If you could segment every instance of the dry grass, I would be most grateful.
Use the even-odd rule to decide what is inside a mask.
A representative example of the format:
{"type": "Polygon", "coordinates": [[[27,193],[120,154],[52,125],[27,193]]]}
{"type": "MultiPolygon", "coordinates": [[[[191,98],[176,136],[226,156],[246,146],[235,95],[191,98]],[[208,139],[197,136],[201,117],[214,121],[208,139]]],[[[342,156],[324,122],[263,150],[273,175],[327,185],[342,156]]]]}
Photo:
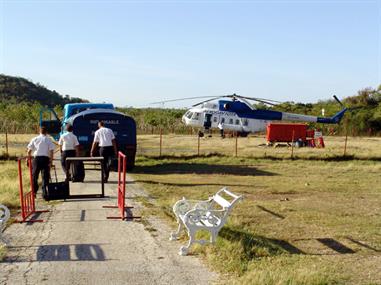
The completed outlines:
{"type": "MultiPolygon", "coordinates": [[[[287,158],[291,157],[291,148],[283,146],[281,147],[265,147],[266,139],[262,136],[250,136],[246,138],[238,138],[238,156],[243,157],[249,157],[262,158],[266,157],[287,158]]],[[[171,135],[163,135],[162,144],[162,155],[178,156],[191,155],[197,155],[198,143],[197,136],[171,135]]],[[[347,155],[364,159],[371,158],[377,158],[381,160],[381,149],[379,146],[381,143],[381,138],[373,137],[349,137],[347,144],[347,155]]],[[[294,148],[294,156],[304,158],[323,158],[339,156],[343,155],[345,141],[345,137],[328,137],[323,138],[325,139],[326,148],[322,149],[318,148],[294,148]]],[[[229,156],[235,156],[235,138],[229,138],[221,139],[217,134],[212,137],[205,137],[200,139],[200,154],[218,153],[229,156]]],[[[160,135],[138,135],[137,151],[138,155],[151,156],[155,156],[159,155],[160,149],[160,135]]],[[[9,152],[9,156],[21,156],[25,154],[27,144],[36,134],[8,134],[9,152]]],[[[0,133],[0,156],[5,153],[5,135],[0,133]]]]}
{"type": "MultiPolygon", "coordinates": [[[[3,204],[12,209],[16,209],[19,208],[18,173],[17,170],[17,161],[0,161],[0,204],[3,204]]],[[[29,187],[29,179],[27,171],[25,166],[25,173],[24,177],[25,187],[29,187]]]]}
{"type": "MultiPolygon", "coordinates": [[[[238,138],[238,156],[245,157],[252,157],[261,158],[271,156],[279,158],[291,157],[291,147],[267,147],[265,137],[259,136],[250,136],[246,138],[238,138]]],[[[162,142],[162,155],[196,155],[198,151],[198,142],[196,136],[167,135],[163,135],[162,142]]],[[[342,155],[344,151],[345,137],[325,137],[326,148],[322,149],[318,148],[294,148],[294,155],[298,157],[309,158],[313,158],[330,157],[342,155]]],[[[379,146],[381,143],[381,138],[373,138],[349,137],[347,144],[347,155],[354,155],[359,158],[364,158],[377,157],[381,159],[381,149],[379,146]]],[[[212,137],[205,137],[200,139],[200,154],[217,153],[231,156],[235,156],[235,138],[228,138],[222,139],[215,135],[212,137]]],[[[140,135],[138,138],[138,154],[155,156],[159,155],[160,149],[160,135],[140,135]]]]}
{"type": "MultiPolygon", "coordinates": [[[[381,261],[381,179],[380,174],[381,138],[349,138],[347,154],[355,156],[341,162],[340,157],[343,153],[344,137],[326,137],[326,149],[299,148],[293,151],[298,160],[290,160],[290,147],[272,148],[264,147],[265,139],[261,137],[238,138],[238,158],[234,157],[235,139],[229,138],[223,140],[217,137],[200,139],[202,157],[197,157],[197,137],[168,135],[163,137],[163,158],[155,158],[159,152],[159,135],[140,135],[138,139],[138,151],[137,166],[132,176],[149,191],[154,202],[141,198],[147,207],[152,207],[154,213],[169,217],[173,223],[171,208],[174,202],[184,196],[197,199],[204,199],[226,185],[233,191],[244,195],[246,199],[234,209],[228,223],[222,230],[215,246],[195,246],[191,252],[201,255],[216,269],[229,275],[228,283],[234,281],[238,284],[381,284],[381,274],[379,268],[381,261]]],[[[16,161],[1,161],[0,166],[0,201],[15,210],[18,206],[18,191],[16,161]]],[[[33,135],[17,135],[12,138],[12,154],[23,154],[27,143],[33,135]]],[[[0,146],[4,137],[0,135],[0,146]]]]}
{"type": "MultiPolygon", "coordinates": [[[[35,136],[37,135],[33,134],[8,134],[8,152],[9,156],[13,157],[24,156],[26,152],[26,149],[27,145],[31,139],[35,136]]],[[[0,156],[4,156],[6,153],[6,138],[5,134],[0,134],[0,156]]]]}
{"type": "Polygon", "coordinates": [[[234,192],[244,194],[245,200],[234,209],[228,224],[220,233],[216,246],[194,247],[193,253],[203,255],[213,267],[222,272],[231,274],[238,284],[334,284],[338,283],[359,284],[381,283],[381,274],[378,269],[381,259],[381,237],[380,228],[381,192],[380,163],[376,161],[351,160],[353,161],[277,160],[212,156],[210,157],[153,159],[149,157],[139,158],[133,175],[138,182],[143,184],[157,204],[156,211],[168,216],[174,202],[184,196],[196,199],[205,199],[223,186],[227,186],[234,192]]]}

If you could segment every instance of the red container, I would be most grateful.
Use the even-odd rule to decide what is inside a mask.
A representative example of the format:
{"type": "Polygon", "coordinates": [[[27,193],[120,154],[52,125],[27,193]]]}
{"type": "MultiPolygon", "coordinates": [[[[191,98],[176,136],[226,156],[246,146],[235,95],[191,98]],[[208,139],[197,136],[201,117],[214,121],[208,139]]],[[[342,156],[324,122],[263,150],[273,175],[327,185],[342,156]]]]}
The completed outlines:
{"type": "Polygon", "coordinates": [[[300,139],[303,141],[306,141],[307,128],[307,124],[291,124],[275,123],[271,123],[267,125],[267,141],[270,142],[289,142],[296,141],[300,139]],[[294,137],[293,139],[293,135],[294,133],[294,137]]]}
{"type": "Polygon", "coordinates": [[[308,131],[307,129],[306,136],[309,138],[314,138],[315,134],[315,130],[313,129],[309,129],[308,131]]]}

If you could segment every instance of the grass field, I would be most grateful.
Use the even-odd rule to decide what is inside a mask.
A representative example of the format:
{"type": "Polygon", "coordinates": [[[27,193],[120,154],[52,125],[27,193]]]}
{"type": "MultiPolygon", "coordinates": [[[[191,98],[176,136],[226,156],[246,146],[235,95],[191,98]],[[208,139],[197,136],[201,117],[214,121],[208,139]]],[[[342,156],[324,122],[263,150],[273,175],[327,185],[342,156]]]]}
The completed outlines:
{"type": "Polygon", "coordinates": [[[364,161],[344,161],[340,162],[300,160],[295,161],[235,158],[223,156],[211,156],[191,159],[179,158],[155,159],[144,157],[139,158],[133,174],[137,182],[143,184],[157,203],[157,207],[145,201],[147,205],[156,208],[155,212],[171,217],[171,206],[182,197],[197,199],[205,199],[224,186],[228,186],[232,192],[243,194],[246,199],[233,210],[229,223],[221,232],[216,246],[195,247],[193,253],[203,255],[213,267],[222,272],[231,274],[237,283],[262,284],[381,284],[380,264],[381,260],[381,179],[379,175],[381,168],[380,162],[364,161]]]}
{"type": "MultiPolygon", "coordinates": [[[[163,157],[159,158],[159,136],[146,135],[138,137],[138,155],[133,176],[149,193],[151,199],[139,198],[154,214],[164,216],[175,227],[171,208],[175,201],[182,198],[205,199],[224,186],[228,186],[232,192],[244,194],[244,201],[234,208],[228,223],[222,230],[215,246],[193,246],[192,253],[202,256],[214,269],[224,274],[230,283],[245,284],[381,284],[381,162],[380,138],[348,138],[347,160],[342,160],[344,137],[326,137],[326,149],[294,148],[295,161],[290,159],[290,147],[264,147],[265,140],[261,137],[238,138],[238,158],[234,157],[236,139],[228,138],[223,140],[217,137],[200,139],[201,156],[197,157],[197,137],[163,135],[163,157]]],[[[0,166],[0,201],[15,210],[18,206],[16,161],[1,161],[0,166]]],[[[14,154],[23,153],[31,135],[18,135],[13,139],[14,154]]],[[[0,134],[0,143],[3,138],[0,134]]]]}
{"type": "MultiPolygon", "coordinates": [[[[265,147],[266,141],[265,136],[250,136],[246,138],[239,138],[237,143],[238,147],[237,152],[240,157],[266,158],[266,157],[287,158],[291,157],[291,148],[283,146],[279,147],[265,147]]],[[[197,136],[172,135],[170,134],[162,136],[162,155],[177,156],[182,156],[197,155],[198,151],[198,141],[197,136]]],[[[349,137],[347,144],[347,155],[353,155],[357,158],[364,159],[372,159],[377,158],[381,160],[381,138],[375,137],[349,137]]],[[[345,141],[345,137],[331,137],[324,137],[326,146],[324,149],[318,148],[294,148],[294,156],[302,158],[323,158],[339,156],[343,155],[345,141]]],[[[220,139],[217,134],[212,137],[205,137],[200,139],[200,154],[204,154],[217,153],[229,156],[235,156],[235,138],[220,139]]],[[[160,135],[138,135],[137,140],[137,154],[144,156],[158,156],[160,152],[160,135]]],[[[9,142],[8,151],[10,156],[20,156],[25,155],[26,147],[28,143],[35,135],[31,134],[8,134],[8,141],[9,142]]],[[[5,143],[5,135],[0,133],[0,156],[5,154],[6,150],[5,143]]]]}

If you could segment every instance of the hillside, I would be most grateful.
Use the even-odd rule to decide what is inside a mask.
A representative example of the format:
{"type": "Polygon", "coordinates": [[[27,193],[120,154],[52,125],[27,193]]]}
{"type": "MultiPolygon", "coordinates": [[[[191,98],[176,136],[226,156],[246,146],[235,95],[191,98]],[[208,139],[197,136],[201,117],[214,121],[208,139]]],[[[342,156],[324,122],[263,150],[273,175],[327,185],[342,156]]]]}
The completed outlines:
{"type": "Polygon", "coordinates": [[[44,86],[38,83],[34,83],[26,79],[21,77],[17,77],[0,74],[0,98],[1,102],[18,103],[23,102],[34,103],[38,103],[43,106],[54,107],[58,105],[62,107],[64,105],[68,103],[87,102],[87,101],[80,98],[73,98],[67,95],[63,96],[58,93],[54,90],[52,91],[48,89],[44,86]]]}

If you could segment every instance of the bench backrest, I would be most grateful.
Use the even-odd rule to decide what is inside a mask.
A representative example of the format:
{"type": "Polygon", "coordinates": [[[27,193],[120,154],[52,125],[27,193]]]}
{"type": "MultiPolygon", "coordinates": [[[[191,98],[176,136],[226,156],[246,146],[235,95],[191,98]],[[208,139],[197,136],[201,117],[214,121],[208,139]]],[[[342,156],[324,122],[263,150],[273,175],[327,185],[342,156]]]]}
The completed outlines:
{"type": "Polygon", "coordinates": [[[235,203],[242,199],[244,197],[236,195],[229,191],[228,188],[225,187],[220,190],[212,197],[211,198],[211,202],[214,202],[226,211],[227,211],[227,214],[231,210],[235,203]],[[223,195],[226,197],[233,198],[230,201],[223,197],[222,195],[223,195]]]}

